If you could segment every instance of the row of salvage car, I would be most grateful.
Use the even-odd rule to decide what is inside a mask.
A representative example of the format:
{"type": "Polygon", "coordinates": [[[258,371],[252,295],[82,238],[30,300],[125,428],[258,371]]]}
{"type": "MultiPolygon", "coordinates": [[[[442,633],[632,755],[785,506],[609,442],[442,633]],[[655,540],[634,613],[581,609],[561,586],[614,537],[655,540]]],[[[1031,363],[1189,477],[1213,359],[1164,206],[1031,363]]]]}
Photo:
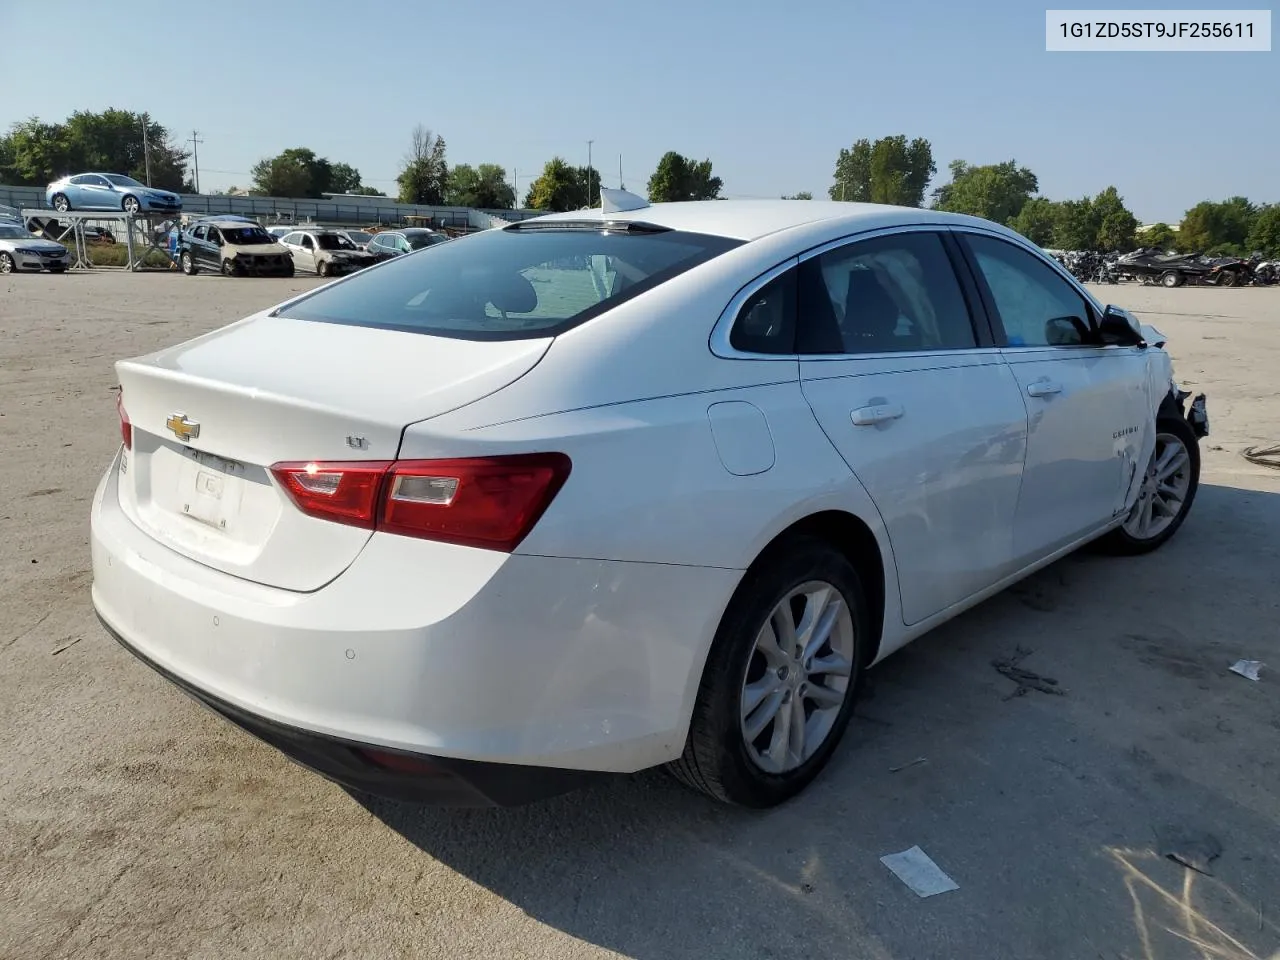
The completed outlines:
{"type": "Polygon", "coordinates": [[[300,271],[324,277],[339,276],[447,239],[446,235],[423,229],[416,229],[371,233],[316,227],[275,227],[268,230],[249,218],[230,217],[206,218],[190,224],[176,235],[171,246],[182,272],[190,276],[208,269],[229,276],[291,276],[300,271]]]}

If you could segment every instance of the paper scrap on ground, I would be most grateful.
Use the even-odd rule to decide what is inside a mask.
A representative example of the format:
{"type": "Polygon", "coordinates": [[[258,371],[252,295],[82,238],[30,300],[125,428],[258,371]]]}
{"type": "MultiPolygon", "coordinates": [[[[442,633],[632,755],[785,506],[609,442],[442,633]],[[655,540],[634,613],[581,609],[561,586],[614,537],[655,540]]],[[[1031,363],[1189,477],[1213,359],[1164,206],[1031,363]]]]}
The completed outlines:
{"type": "Polygon", "coordinates": [[[918,845],[903,852],[880,857],[881,862],[915,893],[922,898],[958,889],[958,885],[934,863],[930,857],[922,851],[918,845]]]}
{"type": "Polygon", "coordinates": [[[1233,672],[1253,681],[1258,681],[1260,668],[1264,666],[1263,662],[1254,660],[1239,660],[1228,669],[1233,672]]]}

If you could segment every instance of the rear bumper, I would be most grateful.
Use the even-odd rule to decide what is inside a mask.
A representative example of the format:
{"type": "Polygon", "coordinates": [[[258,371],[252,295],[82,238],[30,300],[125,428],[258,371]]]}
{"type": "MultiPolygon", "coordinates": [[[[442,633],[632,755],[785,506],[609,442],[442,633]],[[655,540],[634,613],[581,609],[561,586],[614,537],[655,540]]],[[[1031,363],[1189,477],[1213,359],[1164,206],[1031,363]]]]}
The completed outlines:
{"type": "Polygon", "coordinates": [[[740,573],[727,569],[511,555],[376,533],[344,573],[319,590],[301,594],[253,583],[190,560],[144,533],[121,510],[117,489],[118,457],[98,488],[92,507],[93,602],[102,620],[128,647],[201,699],[225,705],[219,712],[321,738],[436,758],[582,771],[631,773],[675,758],[681,753],[706,652],[740,573]]]}
{"type": "Polygon", "coordinates": [[[105,629],[130,653],[207,708],[303,766],[352,791],[396,800],[454,806],[513,806],[554,797],[608,776],[600,773],[463,760],[411,753],[319,734],[263,718],[219,698],[185,680],[144,655],[99,617],[105,629]]]}

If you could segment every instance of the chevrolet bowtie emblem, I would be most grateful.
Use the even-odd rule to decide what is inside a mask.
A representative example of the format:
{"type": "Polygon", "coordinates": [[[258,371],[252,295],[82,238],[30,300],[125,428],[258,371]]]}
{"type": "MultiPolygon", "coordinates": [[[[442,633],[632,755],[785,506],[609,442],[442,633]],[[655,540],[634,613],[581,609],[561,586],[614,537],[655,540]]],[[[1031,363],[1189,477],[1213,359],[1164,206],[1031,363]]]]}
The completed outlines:
{"type": "Polygon", "coordinates": [[[198,422],[188,419],[184,413],[174,413],[166,421],[166,427],[180,440],[185,443],[199,436],[200,426],[198,422]]]}

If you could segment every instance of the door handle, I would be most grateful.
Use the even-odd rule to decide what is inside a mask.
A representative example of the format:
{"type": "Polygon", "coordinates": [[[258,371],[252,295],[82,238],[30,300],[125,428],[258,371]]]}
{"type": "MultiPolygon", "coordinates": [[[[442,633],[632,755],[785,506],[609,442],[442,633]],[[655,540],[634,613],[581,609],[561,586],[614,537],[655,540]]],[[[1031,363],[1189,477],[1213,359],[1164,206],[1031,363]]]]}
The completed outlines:
{"type": "Polygon", "coordinates": [[[1061,393],[1063,389],[1062,383],[1046,380],[1034,382],[1028,385],[1026,389],[1028,394],[1033,397],[1041,397],[1061,393]]]}
{"type": "Polygon", "coordinates": [[[864,407],[852,411],[851,418],[854,425],[873,425],[897,419],[904,415],[904,408],[899,404],[879,404],[864,407]]]}

